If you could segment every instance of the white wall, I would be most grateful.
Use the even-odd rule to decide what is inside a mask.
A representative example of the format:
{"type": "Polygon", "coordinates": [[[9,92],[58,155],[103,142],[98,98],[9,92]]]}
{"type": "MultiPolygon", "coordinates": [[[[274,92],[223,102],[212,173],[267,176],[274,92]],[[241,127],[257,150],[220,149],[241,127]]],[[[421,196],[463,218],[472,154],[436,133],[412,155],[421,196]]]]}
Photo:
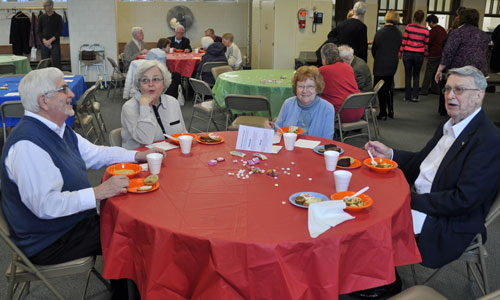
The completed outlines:
{"type": "MultiPolygon", "coordinates": [[[[78,57],[79,49],[82,44],[99,44],[104,46],[106,55],[117,61],[117,42],[116,15],[115,0],[87,0],[83,1],[79,0],[68,0],[68,13],[69,31],[71,58],[71,62],[73,73],[78,74],[79,61],[78,57]]],[[[86,81],[96,81],[97,75],[93,67],[89,72],[86,81]]],[[[107,76],[109,77],[112,71],[110,65],[107,63],[107,76]]]]}

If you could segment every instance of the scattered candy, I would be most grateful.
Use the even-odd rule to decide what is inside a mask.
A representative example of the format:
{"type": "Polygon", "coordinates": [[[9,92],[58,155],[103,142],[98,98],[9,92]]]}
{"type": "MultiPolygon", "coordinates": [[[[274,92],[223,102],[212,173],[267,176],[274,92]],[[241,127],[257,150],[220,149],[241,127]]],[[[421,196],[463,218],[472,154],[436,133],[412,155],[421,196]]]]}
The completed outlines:
{"type": "Polygon", "coordinates": [[[260,153],[255,153],[252,155],[260,159],[261,160],[266,160],[268,159],[267,156],[264,155],[260,153]]]}
{"type": "Polygon", "coordinates": [[[279,179],[277,178],[279,177],[274,177],[275,180],[279,179]]]}
{"type": "Polygon", "coordinates": [[[312,178],[307,179],[310,181],[312,181],[312,178]]]}
{"type": "Polygon", "coordinates": [[[302,175],[298,174],[297,173],[297,177],[300,177],[302,175]]]}
{"type": "Polygon", "coordinates": [[[235,159],[231,162],[236,163],[239,161],[236,159],[235,159]]]}
{"type": "Polygon", "coordinates": [[[278,187],[280,185],[276,183],[275,186],[276,187],[278,187]]]}
{"type": "Polygon", "coordinates": [[[285,205],[287,203],[284,201],[282,201],[282,204],[285,205]]]}
{"type": "Polygon", "coordinates": [[[294,165],[296,163],[292,161],[291,164],[294,165]]]}
{"type": "Polygon", "coordinates": [[[234,156],[243,157],[247,156],[245,155],[247,154],[237,151],[230,151],[230,154],[234,156]]]}
{"type": "Polygon", "coordinates": [[[268,169],[266,172],[266,174],[272,177],[273,177],[277,178],[277,174],[275,169],[268,169]]]}
{"type": "Polygon", "coordinates": [[[281,168],[281,170],[285,170],[285,168],[281,168]]]}
{"type": "Polygon", "coordinates": [[[208,163],[209,166],[213,166],[217,164],[217,160],[209,160],[208,163]]]}
{"type": "Polygon", "coordinates": [[[287,171],[291,170],[289,169],[291,168],[286,168],[287,171]]]}
{"type": "Polygon", "coordinates": [[[225,161],[224,157],[218,157],[217,160],[219,162],[225,161]]]}

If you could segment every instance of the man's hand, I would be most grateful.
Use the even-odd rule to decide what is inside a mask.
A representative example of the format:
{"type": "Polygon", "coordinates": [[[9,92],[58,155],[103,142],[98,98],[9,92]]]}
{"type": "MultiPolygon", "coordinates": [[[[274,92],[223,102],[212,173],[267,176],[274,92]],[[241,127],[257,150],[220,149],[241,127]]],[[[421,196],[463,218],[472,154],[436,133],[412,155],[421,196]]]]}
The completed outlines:
{"type": "Polygon", "coordinates": [[[365,144],[365,149],[370,151],[374,157],[380,157],[390,159],[392,158],[393,150],[385,145],[377,141],[370,141],[365,144]]]}
{"type": "Polygon", "coordinates": [[[146,162],[147,160],[146,156],[151,153],[159,153],[163,155],[164,158],[165,156],[165,151],[159,148],[155,147],[152,148],[146,151],[138,152],[137,152],[135,156],[135,160],[138,162],[146,162]]]}
{"type": "Polygon", "coordinates": [[[270,129],[274,129],[275,127],[275,123],[271,121],[267,121],[264,126],[266,127],[264,128],[270,129]]]}
{"type": "Polygon", "coordinates": [[[130,182],[128,177],[124,175],[117,176],[113,176],[98,186],[94,187],[94,192],[97,203],[103,200],[117,195],[126,193],[130,182]]]}
{"type": "Polygon", "coordinates": [[[184,53],[190,53],[190,51],[187,47],[184,51],[184,53]]]}
{"type": "Polygon", "coordinates": [[[150,51],[147,49],[143,49],[140,53],[140,54],[145,55],[150,51]]]}

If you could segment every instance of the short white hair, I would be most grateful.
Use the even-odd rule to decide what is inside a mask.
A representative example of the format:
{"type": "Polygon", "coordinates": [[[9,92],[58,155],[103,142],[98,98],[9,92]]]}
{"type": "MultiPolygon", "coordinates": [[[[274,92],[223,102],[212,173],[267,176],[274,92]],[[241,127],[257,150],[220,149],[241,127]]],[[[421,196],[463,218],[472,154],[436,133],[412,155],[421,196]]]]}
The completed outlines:
{"type": "Polygon", "coordinates": [[[177,32],[177,29],[183,29],[184,32],[185,30],[185,29],[183,25],[179,24],[175,27],[175,32],[177,32]]]}
{"type": "Polygon", "coordinates": [[[201,40],[202,48],[206,50],[210,45],[214,43],[214,41],[211,37],[207,36],[205,36],[201,38],[201,40]]]}
{"type": "Polygon", "coordinates": [[[348,45],[342,45],[338,47],[339,53],[340,58],[345,62],[347,63],[353,58],[354,54],[354,52],[352,48],[348,45]]]}
{"type": "Polygon", "coordinates": [[[143,31],[143,28],[139,27],[135,26],[137,27],[133,27],[131,31],[132,35],[133,35],[141,31],[143,31]]]}
{"type": "Polygon", "coordinates": [[[51,67],[37,70],[33,70],[23,77],[18,87],[19,92],[24,109],[33,113],[39,113],[40,109],[38,101],[39,96],[57,88],[57,81],[64,78],[63,72],[57,68],[51,67]]]}
{"type": "Polygon", "coordinates": [[[140,92],[140,87],[141,85],[140,80],[144,75],[145,72],[154,67],[158,67],[163,77],[164,90],[161,92],[163,93],[167,90],[171,83],[171,74],[167,68],[165,64],[157,60],[148,60],[144,62],[138,67],[137,68],[134,77],[134,85],[138,92],[139,90],[140,92]]]}
{"type": "Polygon", "coordinates": [[[359,1],[354,4],[353,8],[355,15],[364,15],[366,12],[366,3],[362,1],[359,1]]]}

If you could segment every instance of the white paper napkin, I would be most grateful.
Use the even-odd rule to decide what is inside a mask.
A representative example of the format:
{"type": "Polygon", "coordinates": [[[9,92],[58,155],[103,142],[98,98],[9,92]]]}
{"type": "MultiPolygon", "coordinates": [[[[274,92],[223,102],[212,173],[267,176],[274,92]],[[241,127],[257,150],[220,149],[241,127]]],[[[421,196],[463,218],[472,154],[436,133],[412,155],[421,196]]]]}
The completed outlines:
{"type": "Polygon", "coordinates": [[[147,148],[151,148],[156,147],[161,149],[165,151],[166,151],[170,150],[175,149],[180,147],[166,142],[164,141],[163,141],[161,142],[154,143],[150,145],[146,145],[147,148]]]}
{"type": "Polygon", "coordinates": [[[303,139],[298,139],[295,143],[295,147],[305,148],[312,149],[319,145],[320,143],[320,141],[307,140],[303,139]]]}
{"type": "Polygon", "coordinates": [[[314,203],[310,203],[308,210],[308,227],[311,238],[315,238],[330,228],[335,226],[343,222],[355,218],[344,211],[346,206],[344,200],[333,200],[331,201],[326,201],[314,203]]]}

